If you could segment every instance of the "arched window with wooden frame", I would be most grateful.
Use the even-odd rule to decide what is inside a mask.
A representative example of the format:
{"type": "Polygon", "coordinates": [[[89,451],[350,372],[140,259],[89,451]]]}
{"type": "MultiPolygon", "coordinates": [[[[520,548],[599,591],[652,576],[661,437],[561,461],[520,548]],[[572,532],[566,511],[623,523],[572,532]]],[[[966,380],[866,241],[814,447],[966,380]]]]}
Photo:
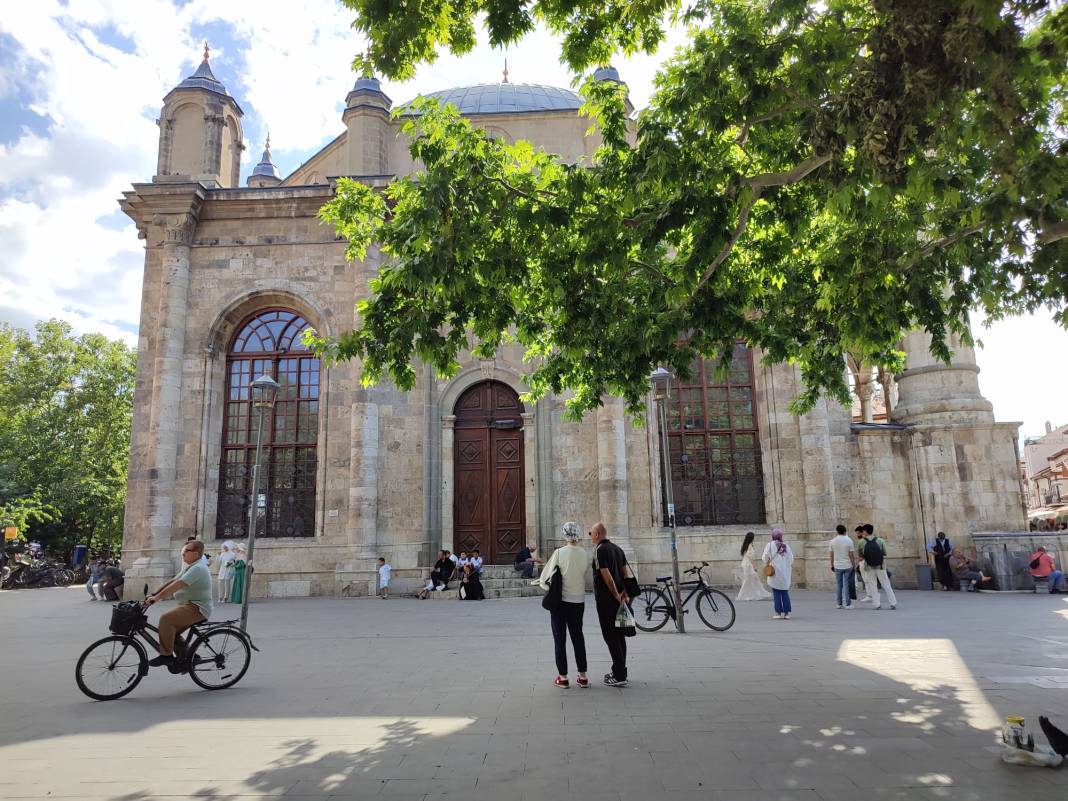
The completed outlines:
{"type": "Polygon", "coordinates": [[[281,537],[314,536],[320,380],[320,361],[303,344],[303,334],[311,325],[296,311],[280,308],[259,310],[240,325],[227,354],[225,403],[216,534],[218,538],[247,537],[252,471],[255,458],[258,412],[251,403],[251,381],[266,373],[280,384],[275,407],[265,414],[256,536],[281,537]]]}
{"type": "MultiPolygon", "coordinates": [[[[668,448],[677,526],[696,526],[764,523],[765,517],[762,465],[758,432],[752,353],[743,343],[735,347],[731,368],[724,375],[717,371],[717,362],[698,359],[692,366],[692,377],[685,383],[672,379],[666,409],[668,448]]],[[[666,499],[662,498],[663,518],[666,522],[666,499]]]]}

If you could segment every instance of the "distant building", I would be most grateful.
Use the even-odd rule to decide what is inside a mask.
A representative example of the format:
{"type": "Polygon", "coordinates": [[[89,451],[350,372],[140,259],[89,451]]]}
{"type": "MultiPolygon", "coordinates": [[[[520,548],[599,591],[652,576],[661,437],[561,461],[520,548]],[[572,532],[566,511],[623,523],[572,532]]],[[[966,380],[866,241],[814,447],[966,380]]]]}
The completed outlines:
{"type": "Polygon", "coordinates": [[[1026,477],[1025,484],[1029,520],[1047,524],[1060,519],[1068,519],[1068,424],[1055,428],[1047,421],[1045,435],[1025,439],[1023,460],[1026,477]]]}

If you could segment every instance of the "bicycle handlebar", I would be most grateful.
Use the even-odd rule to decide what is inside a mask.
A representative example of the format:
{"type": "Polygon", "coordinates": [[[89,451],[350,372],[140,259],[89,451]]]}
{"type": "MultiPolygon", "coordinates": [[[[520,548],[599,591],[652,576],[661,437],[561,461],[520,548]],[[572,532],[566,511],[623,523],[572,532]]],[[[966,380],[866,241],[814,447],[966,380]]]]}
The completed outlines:
{"type": "Polygon", "coordinates": [[[700,566],[694,565],[690,568],[682,572],[685,574],[692,574],[699,573],[703,567],[708,567],[709,563],[703,560],[700,566]]]}

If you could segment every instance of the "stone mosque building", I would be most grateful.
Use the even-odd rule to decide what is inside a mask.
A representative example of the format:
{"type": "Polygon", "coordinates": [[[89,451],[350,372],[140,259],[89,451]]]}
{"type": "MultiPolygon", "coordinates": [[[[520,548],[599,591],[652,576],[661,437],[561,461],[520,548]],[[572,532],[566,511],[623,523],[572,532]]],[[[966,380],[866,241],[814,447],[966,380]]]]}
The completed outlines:
{"type": "MultiPolygon", "coordinates": [[[[300,342],[307,326],[330,337],[354,326],[354,308],[381,264],[373,248],[361,264],[344,260],[345,243],[315,216],[342,175],[380,186],[415,169],[390,101],[375,79],[360,78],[348,95],[338,136],[284,179],[271,161],[270,146],[241,186],[242,108],[213,75],[206,53],[203,64],[163,99],[156,175],[125,193],[121,203],[146,245],[123,562],[134,576],[172,576],[182,541],[193,534],[214,545],[247,536],[256,415],[249,400],[250,380],[267,372],[283,386],[266,427],[253,588],[255,596],[362,595],[374,586],[374,558],[385,556],[401,585],[416,582],[441,549],[480,549],[489,564],[508,564],[524,542],[552,551],[564,521],[605,522],[611,539],[626,548],[644,581],[668,568],[670,553],[657,426],[635,427],[614,398],[579,423],[565,421],[561,397],[523,404],[522,350],[505,346],[491,362],[469,358],[456,376],[445,381],[423,365],[416,389],[403,393],[387,383],[362,389],[355,361],[326,368],[300,342]]],[[[800,419],[787,410],[800,385],[796,368],[769,364],[740,344],[731,374],[722,377],[700,364],[690,384],[673,386],[666,419],[681,563],[707,559],[717,582],[730,583],[744,532],[754,529],[761,544],[772,526],[783,527],[799,558],[795,582],[826,586],[826,543],[837,523],[872,522],[885,538],[905,584],[928,539],[943,529],[957,542],[976,530],[1023,530],[1026,517],[1017,466],[1016,423],[998,423],[979,389],[974,351],[961,345],[949,366],[931,357],[925,334],[906,337],[907,368],[895,380],[896,402],[886,424],[853,423],[850,410],[828,400],[800,419]]],[[[566,89],[512,83],[449,88],[434,94],[496,137],[529,140],[571,163],[589,158],[599,144],[579,111],[581,98],[566,89]]],[[[597,78],[620,81],[608,67],[597,78]]]]}

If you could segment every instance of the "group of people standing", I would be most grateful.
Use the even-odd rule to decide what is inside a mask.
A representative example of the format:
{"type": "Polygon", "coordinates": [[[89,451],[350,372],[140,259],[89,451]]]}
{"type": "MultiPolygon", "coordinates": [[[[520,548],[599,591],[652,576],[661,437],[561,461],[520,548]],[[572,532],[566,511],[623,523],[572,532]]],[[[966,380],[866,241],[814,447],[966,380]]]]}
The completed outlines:
{"type": "MultiPolygon", "coordinates": [[[[885,567],[886,547],[885,540],[876,536],[872,524],[863,524],[855,528],[856,541],[847,534],[846,526],[836,526],[836,536],[830,541],[828,550],[831,569],[835,576],[836,609],[854,609],[853,600],[856,596],[856,582],[859,577],[868,594],[861,602],[871,601],[874,609],[880,609],[882,605],[881,590],[885,592],[891,609],[896,609],[897,599],[890,581],[890,576],[885,567]]],[[[747,533],[741,546],[741,587],[737,596],[738,601],[773,600],[773,619],[791,619],[792,604],[789,592],[792,585],[792,567],[795,556],[780,527],[771,531],[771,538],[764,548],[759,561],[770,592],[765,589],[755,566],[754,532],[747,533]]]]}

